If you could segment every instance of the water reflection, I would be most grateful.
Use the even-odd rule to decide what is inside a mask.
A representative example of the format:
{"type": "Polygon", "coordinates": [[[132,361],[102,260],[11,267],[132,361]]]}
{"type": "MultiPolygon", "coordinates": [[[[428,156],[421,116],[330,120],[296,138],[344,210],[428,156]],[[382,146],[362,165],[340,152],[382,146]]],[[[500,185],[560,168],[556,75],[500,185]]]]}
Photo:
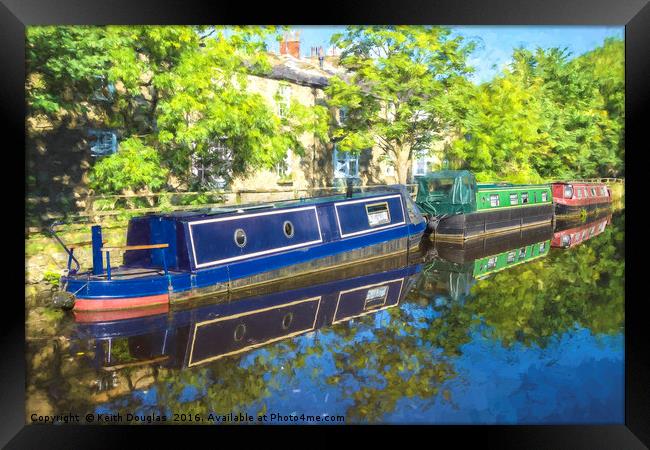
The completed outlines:
{"type": "Polygon", "coordinates": [[[175,306],[168,312],[127,319],[88,316],[66,317],[68,333],[56,339],[29,340],[28,408],[42,414],[64,411],[147,414],[214,413],[346,415],[346,422],[446,423],[623,423],[624,212],[613,216],[591,218],[581,225],[536,229],[460,245],[424,242],[419,254],[384,259],[343,271],[319,274],[317,278],[294,280],[290,289],[281,291],[271,286],[204,303],[175,306]],[[558,234],[577,226],[587,229],[586,237],[566,248],[550,248],[558,234]]]}

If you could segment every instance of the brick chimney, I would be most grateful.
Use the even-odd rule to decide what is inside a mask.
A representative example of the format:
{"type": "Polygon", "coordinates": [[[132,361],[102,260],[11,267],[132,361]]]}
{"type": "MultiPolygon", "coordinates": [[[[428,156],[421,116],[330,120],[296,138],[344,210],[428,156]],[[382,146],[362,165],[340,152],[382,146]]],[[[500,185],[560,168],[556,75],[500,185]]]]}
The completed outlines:
{"type": "Polygon", "coordinates": [[[294,57],[300,59],[300,40],[298,31],[293,31],[291,32],[285,33],[281,42],[280,43],[280,54],[282,55],[289,54],[294,57]]]}

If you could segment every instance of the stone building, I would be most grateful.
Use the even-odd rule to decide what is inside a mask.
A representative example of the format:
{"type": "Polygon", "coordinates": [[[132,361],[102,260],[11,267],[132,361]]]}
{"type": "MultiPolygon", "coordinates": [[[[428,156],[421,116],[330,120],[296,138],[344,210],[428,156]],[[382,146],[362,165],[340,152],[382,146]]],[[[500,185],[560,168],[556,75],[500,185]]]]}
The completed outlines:
{"type": "MultiPolygon", "coordinates": [[[[306,134],[300,139],[307,150],[302,157],[289,149],[284,163],[274,170],[262,170],[243,178],[234,179],[231,185],[235,189],[245,187],[249,189],[291,185],[296,188],[331,186],[345,183],[347,179],[352,179],[354,184],[363,185],[386,184],[398,183],[397,175],[393,167],[381,159],[382,152],[378,147],[363,149],[357,153],[341,152],[334,143],[321,143],[312,135],[306,134]]],[[[343,74],[344,70],[338,67],[338,54],[336,49],[311,48],[308,56],[301,54],[299,34],[293,33],[284,36],[279,46],[279,54],[268,54],[273,68],[269,75],[263,77],[249,76],[249,89],[264,96],[280,116],[291,101],[296,101],[308,106],[320,104],[325,100],[324,90],[328,84],[330,76],[343,74]]],[[[436,155],[449,140],[443,140],[432,154],[414,158],[412,162],[412,177],[440,167],[441,161],[436,155]]]]}

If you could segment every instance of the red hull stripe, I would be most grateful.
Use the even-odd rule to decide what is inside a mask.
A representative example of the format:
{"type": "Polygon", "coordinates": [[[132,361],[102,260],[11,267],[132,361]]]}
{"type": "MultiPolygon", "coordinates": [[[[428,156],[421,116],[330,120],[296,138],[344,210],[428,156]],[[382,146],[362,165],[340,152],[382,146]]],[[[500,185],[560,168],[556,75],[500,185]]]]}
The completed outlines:
{"type": "Polygon", "coordinates": [[[109,322],[112,321],[137,318],[156,315],[165,314],[169,311],[169,305],[167,304],[156,305],[156,306],[137,309],[133,308],[126,310],[102,311],[74,311],[75,322],[80,323],[109,322]]]}
{"type": "Polygon", "coordinates": [[[157,295],[144,297],[119,298],[107,299],[78,299],[75,301],[74,308],[75,311],[95,311],[118,310],[138,308],[163,304],[168,304],[168,294],[157,295]]]}

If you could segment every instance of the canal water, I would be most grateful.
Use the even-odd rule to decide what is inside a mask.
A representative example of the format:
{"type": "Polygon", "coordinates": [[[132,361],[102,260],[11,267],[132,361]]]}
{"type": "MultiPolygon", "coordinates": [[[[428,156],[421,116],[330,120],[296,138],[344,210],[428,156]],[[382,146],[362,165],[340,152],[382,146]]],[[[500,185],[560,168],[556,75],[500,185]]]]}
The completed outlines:
{"type": "Polygon", "coordinates": [[[530,424],[624,423],[624,211],[574,224],[563,224],[564,232],[552,229],[523,232],[466,245],[427,242],[406,262],[375,262],[336,278],[325,276],[287,292],[255,292],[249,298],[209,303],[141,317],[76,317],[71,313],[55,315],[55,322],[46,328],[27,327],[27,423],[39,416],[73,414],[108,423],[238,423],[242,418],[261,423],[530,424]]]}

